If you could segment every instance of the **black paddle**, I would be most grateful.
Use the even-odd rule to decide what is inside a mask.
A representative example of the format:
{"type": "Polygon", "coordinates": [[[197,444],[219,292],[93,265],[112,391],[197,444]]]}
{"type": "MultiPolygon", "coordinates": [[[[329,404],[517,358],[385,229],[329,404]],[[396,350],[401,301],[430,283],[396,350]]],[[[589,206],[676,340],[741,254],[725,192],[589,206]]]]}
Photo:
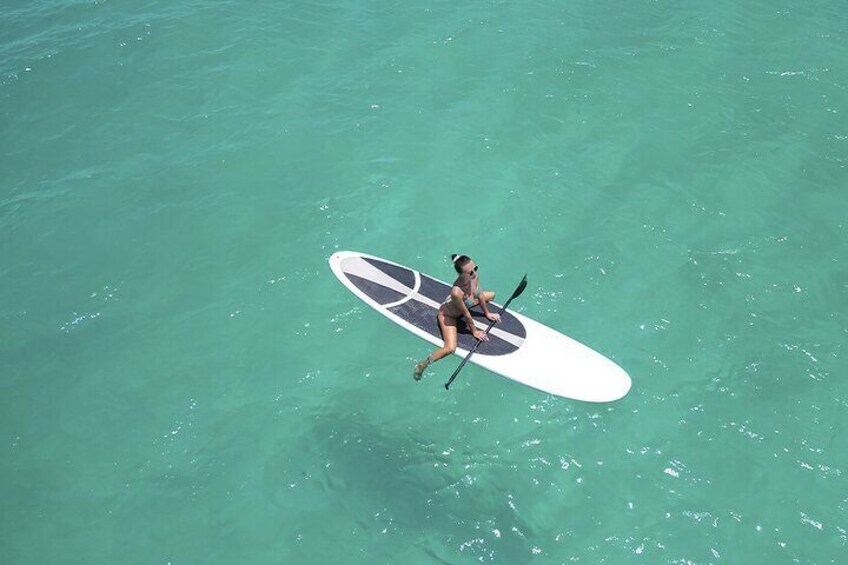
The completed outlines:
{"type": "MultiPolygon", "coordinates": [[[[456,369],[448,381],[444,385],[446,390],[448,390],[451,384],[482,342],[479,338],[474,346],[456,369]]],[[[527,285],[527,275],[525,274],[520,283],[509,299],[504,305],[500,311],[505,314],[507,308],[512,300],[519,296],[523,292],[527,285]]],[[[491,329],[495,325],[495,321],[491,321],[485,331],[487,335],[491,329]]]]}

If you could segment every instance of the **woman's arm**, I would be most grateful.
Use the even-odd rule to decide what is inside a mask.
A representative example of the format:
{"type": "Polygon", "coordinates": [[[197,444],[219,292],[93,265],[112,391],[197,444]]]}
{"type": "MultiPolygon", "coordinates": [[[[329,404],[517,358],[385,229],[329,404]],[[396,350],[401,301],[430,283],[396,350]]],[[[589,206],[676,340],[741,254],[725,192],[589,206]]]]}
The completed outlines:
{"type": "Polygon", "coordinates": [[[467,307],[463,304],[465,319],[469,330],[473,335],[477,330],[474,321],[473,317],[467,307]]]}
{"type": "MultiPolygon", "coordinates": [[[[487,305],[487,301],[484,295],[485,294],[483,290],[478,290],[477,299],[478,297],[478,302],[483,312],[487,319],[489,319],[491,315],[488,309],[487,305]]],[[[481,289],[483,286],[478,283],[478,289],[481,289]]]]}

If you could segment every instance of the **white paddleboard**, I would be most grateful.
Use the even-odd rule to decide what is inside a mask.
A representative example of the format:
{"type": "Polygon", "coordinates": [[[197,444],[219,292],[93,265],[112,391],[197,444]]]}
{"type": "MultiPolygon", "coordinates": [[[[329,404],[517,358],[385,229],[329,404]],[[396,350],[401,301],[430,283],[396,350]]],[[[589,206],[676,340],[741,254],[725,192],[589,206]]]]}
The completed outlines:
{"type": "MultiPolygon", "coordinates": [[[[596,351],[557,331],[522,315],[511,311],[504,312],[497,303],[490,303],[490,311],[501,313],[502,320],[491,329],[489,341],[481,344],[469,361],[509,379],[556,396],[590,402],[610,402],[625,397],[631,386],[631,379],[622,368],[596,351]]],[[[343,251],[332,254],[329,261],[332,271],[347,288],[367,304],[397,324],[439,348],[443,343],[436,316],[438,308],[450,293],[451,285],[415,270],[384,259],[357,252],[343,251]]],[[[458,325],[458,345],[455,355],[464,358],[476,342],[463,323],[458,325]]],[[[470,310],[478,327],[484,330],[489,324],[477,305],[470,310]]]]}

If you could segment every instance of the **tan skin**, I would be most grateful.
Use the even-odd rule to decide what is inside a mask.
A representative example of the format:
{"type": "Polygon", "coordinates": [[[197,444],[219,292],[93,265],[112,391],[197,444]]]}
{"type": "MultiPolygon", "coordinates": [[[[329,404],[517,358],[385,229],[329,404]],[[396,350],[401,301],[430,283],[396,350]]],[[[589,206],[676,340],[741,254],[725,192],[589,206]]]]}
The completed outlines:
{"type": "MultiPolygon", "coordinates": [[[[464,322],[475,339],[488,341],[489,337],[485,332],[476,328],[473,318],[465,302],[466,292],[459,286],[454,286],[451,290],[449,303],[438,311],[437,318],[444,342],[443,346],[432,353],[427,358],[416,365],[414,376],[418,381],[429,363],[437,361],[455,352],[457,347],[457,328],[456,324],[464,322]]],[[[479,305],[487,319],[496,322],[500,321],[500,314],[489,312],[487,304],[495,298],[495,293],[491,291],[480,291],[474,299],[474,306],[479,305]]],[[[479,290],[479,281],[475,262],[472,260],[463,265],[461,275],[467,279],[469,291],[475,279],[479,290]]]]}

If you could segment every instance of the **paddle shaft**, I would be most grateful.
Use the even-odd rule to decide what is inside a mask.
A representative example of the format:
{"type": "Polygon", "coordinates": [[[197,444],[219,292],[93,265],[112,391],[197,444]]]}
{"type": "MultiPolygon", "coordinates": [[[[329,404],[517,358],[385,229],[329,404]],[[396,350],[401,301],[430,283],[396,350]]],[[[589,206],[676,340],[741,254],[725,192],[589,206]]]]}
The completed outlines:
{"type": "MultiPolygon", "coordinates": [[[[478,338],[474,346],[456,369],[444,386],[447,391],[459,373],[483,341],[484,340],[478,338]]],[[[519,295],[523,291],[523,287],[526,286],[526,275],[522,282],[510,298],[504,305],[501,310],[501,312],[505,313],[511,301],[519,295]]],[[[485,331],[487,335],[496,322],[491,320],[485,331]]]]}

